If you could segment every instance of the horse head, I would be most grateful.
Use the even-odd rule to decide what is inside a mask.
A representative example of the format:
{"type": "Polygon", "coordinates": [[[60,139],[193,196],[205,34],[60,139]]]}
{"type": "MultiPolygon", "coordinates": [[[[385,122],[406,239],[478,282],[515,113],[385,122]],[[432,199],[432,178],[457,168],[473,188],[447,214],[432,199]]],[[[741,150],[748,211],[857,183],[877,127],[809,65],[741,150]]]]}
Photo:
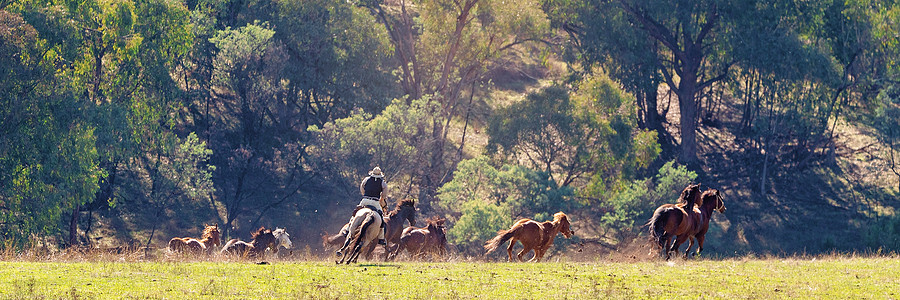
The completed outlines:
{"type": "Polygon", "coordinates": [[[388,217],[393,218],[399,215],[403,219],[407,220],[410,224],[410,226],[416,226],[416,216],[415,199],[404,199],[397,203],[395,209],[391,211],[388,215],[388,217]]]}
{"type": "Polygon", "coordinates": [[[218,227],[217,223],[213,225],[206,225],[201,238],[205,240],[211,241],[211,244],[217,246],[221,246],[221,234],[218,227]]]}
{"type": "Polygon", "coordinates": [[[570,229],[570,223],[568,219],[567,215],[562,212],[557,212],[559,213],[554,214],[554,221],[552,222],[566,238],[569,238],[576,233],[570,229]]]}
{"type": "Polygon", "coordinates": [[[723,198],[719,190],[715,189],[711,189],[704,192],[702,198],[704,202],[711,201],[710,205],[714,205],[713,210],[723,213],[727,210],[726,209],[723,198]]]}
{"type": "Polygon", "coordinates": [[[435,232],[441,231],[446,220],[446,219],[434,216],[426,220],[427,225],[426,228],[428,231],[435,232]]]}
{"type": "Polygon", "coordinates": [[[274,236],[277,241],[277,246],[281,246],[287,249],[289,249],[292,247],[292,243],[289,237],[289,235],[286,231],[285,228],[276,228],[276,230],[272,232],[274,236]]]}

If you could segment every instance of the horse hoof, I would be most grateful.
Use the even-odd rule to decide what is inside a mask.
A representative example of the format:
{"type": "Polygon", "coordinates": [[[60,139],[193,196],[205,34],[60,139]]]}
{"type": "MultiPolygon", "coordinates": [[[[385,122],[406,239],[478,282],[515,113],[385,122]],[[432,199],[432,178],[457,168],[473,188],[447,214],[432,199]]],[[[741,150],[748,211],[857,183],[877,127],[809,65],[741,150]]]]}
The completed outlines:
{"type": "Polygon", "coordinates": [[[343,256],[342,255],[341,251],[336,251],[335,254],[335,256],[339,257],[343,256]]]}

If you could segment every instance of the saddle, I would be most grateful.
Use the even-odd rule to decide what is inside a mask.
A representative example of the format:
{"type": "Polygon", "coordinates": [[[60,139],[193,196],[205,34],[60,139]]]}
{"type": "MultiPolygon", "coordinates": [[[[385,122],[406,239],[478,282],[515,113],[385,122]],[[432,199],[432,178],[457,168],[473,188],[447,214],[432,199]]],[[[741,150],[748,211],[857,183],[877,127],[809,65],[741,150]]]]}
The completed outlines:
{"type": "Polygon", "coordinates": [[[385,225],[383,213],[379,208],[378,210],[375,206],[369,205],[358,205],[352,213],[353,214],[350,214],[355,216],[358,211],[363,208],[367,208],[371,210],[376,212],[381,218],[382,222],[381,223],[381,227],[384,227],[385,225]]]}

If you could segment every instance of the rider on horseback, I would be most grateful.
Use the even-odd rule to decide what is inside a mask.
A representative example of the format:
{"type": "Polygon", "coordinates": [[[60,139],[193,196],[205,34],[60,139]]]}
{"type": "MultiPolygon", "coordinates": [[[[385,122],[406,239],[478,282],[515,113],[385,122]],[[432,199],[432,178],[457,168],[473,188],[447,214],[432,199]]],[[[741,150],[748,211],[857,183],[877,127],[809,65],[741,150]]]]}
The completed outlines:
{"type": "MultiPolygon", "coordinates": [[[[387,191],[387,185],[380,167],[376,167],[368,173],[368,177],[364,178],[360,184],[360,191],[363,197],[354,211],[348,224],[352,224],[353,220],[357,211],[362,208],[367,207],[377,212],[382,217],[381,228],[378,238],[378,245],[386,245],[384,237],[384,209],[387,205],[384,197],[387,191]]],[[[349,226],[345,226],[339,234],[346,236],[349,234],[349,226]]]]}

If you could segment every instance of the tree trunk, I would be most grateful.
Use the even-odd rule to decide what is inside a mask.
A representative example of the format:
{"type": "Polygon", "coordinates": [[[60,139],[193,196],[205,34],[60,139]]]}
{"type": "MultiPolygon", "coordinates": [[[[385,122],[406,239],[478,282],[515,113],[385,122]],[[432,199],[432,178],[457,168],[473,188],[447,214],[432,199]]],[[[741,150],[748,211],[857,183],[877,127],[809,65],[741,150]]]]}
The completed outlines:
{"type": "Polygon", "coordinates": [[[658,92],[655,88],[651,90],[649,89],[637,93],[637,101],[639,108],[639,114],[638,119],[640,127],[647,130],[656,130],[660,132],[662,128],[661,118],[658,111],[658,92]]]}
{"type": "Polygon", "coordinates": [[[679,162],[686,164],[690,164],[697,161],[697,151],[698,149],[696,137],[698,107],[696,99],[694,98],[695,92],[695,83],[691,81],[684,82],[688,79],[686,79],[681,82],[680,89],[676,92],[679,98],[681,138],[681,152],[679,156],[679,162]]]}
{"type": "Polygon", "coordinates": [[[80,206],[76,205],[72,212],[72,216],[70,220],[69,229],[69,237],[68,242],[70,247],[78,244],[77,235],[78,226],[78,222],[80,211],[80,206]]]}

